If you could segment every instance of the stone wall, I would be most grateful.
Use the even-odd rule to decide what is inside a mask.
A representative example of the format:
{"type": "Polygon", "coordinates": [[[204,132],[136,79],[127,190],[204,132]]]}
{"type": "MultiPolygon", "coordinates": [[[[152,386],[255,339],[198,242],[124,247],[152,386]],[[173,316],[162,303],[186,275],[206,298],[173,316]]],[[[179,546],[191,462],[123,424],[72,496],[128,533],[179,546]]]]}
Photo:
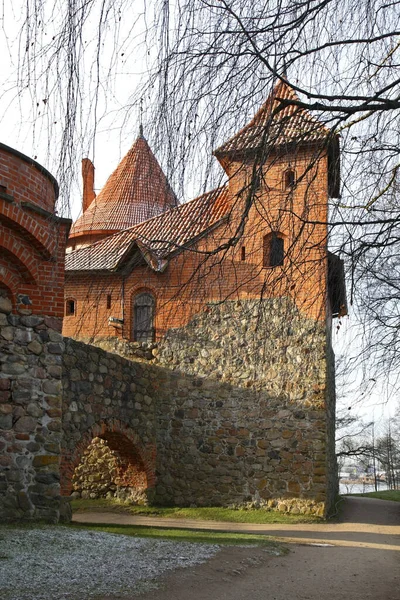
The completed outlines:
{"type": "Polygon", "coordinates": [[[60,495],[59,462],[61,431],[61,380],[63,343],[61,333],[61,319],[31,315],[29,310],[21,310],[19,314],[11,314],[11,300],[0,296],[0,511],[3,520],[26,519],[42,519],[56,523],[60,515],[60,495]]]}
{"type": "Polygon", "coordinates": [[[157,500],[164,503],[189,504],[242,504],[246,502],[265,502],[274,498],[297,498],[295,510],[311,500],[317,502],[316,511],[330,510],[333,502],[335,476],[332,455],[334,429],[331,410],[329,427],[327,419],[327,401],[334,405],[333,381],[328,377],[328,347],[324,325],[302,317],[290,301],[283,299],[260,301],[226,302],[209,306],[185,328],[170,331],[157,352],[157,362],[171,370],[170,382],[159,401],[157,444],[163,450],[158,456],[157,500]]]}
{"type": "MultiPolygon", "coordinates": [[[[148,443],[158,449],[153,463],[155,502],[165,504],[191,505],[267,504],[298,512],[306,509],[320,513],[331,510],[337,487],[334,453],[334,399],[333,356],[324,326],[301,315],[290,300],[269,299],[262,301],[246,300],[210,305],[186,327],[169,331],[163,342],[153,349],[150,363],[133,362],[78,342],[67,341],[64,381],[64,434],[71,453],[75,444],[87,446],[100,426],[104,440],[108,435],[107,419],[118,418],[136,436],[133,447],[143,449],[148,443]]],[[[113,349],[129,356],[130,348],[119,341],[113,349]]],[[[76,464],[80,449],[69,465],[76,464]]]]}
{"type": "Polygon", "coordinates": [[[65,351],[63,359],[63,384],[61,484],[63,494],[70,494],[73,489],[73,474],[93,439],[97,437],[105,441],[111,450],[115,452],[121,465],[116,484],[121,488],[146,488],[149,498],[154,494],[156,459],[156,433],[155,396],[161,382],[155,377],[151,367],[130,361],[114,354],[108,353],[99,348],[65,338],[65,351]]]}

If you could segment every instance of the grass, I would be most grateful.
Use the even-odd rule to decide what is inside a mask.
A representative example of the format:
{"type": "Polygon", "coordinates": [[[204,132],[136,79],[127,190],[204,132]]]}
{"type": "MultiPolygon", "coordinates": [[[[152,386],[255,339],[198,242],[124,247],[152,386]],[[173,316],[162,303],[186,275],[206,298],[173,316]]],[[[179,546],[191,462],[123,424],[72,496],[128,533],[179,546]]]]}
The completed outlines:
{"type": "Polygon", "coordinates": [[[357,496],[373,498],[393,501],[400,502],[400,490],[383,490],[385,491],[370,492],[362,494],[349,494],[353,496],[357,496]]]}
{"type": "Polygon", "coordinates": [[[75,523],[64,527],[76,529],[98,531],[109,533],[177,542],[192,542],[223,545],[253,545],[270,547],[276,553],[282,554],[286,553],[285,547],[277,543],[268,536],[252,534],[193,530],[160,528],[155,528],[142,526],[120,525],[90,524],[79,524],[75,523]]]}
{"type": "Polygon", "coordinates": [[[236,509],[217,507],[199,507],[193,508],[171,507],[145,506],[135,506],[124,503],[115,499],[103,499],[94,500],[78,499],[71,502],[73,512],[98,512],[102,511],[113,512],[126,513],[137,516],[147,516],[152,517],[190,519],[229,522],[238,523],[275,524],[288,524],[321,522],[324,520],[319,517],[308,515],[297,515],[282,513],[275,511],[268,511],[264,509],[236,509]]]}

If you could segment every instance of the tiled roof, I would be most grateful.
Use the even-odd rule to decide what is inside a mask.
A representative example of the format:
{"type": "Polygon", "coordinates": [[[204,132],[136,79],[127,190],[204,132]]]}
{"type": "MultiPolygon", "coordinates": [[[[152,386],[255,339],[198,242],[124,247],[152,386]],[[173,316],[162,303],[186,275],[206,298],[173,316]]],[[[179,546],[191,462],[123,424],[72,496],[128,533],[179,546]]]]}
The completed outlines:
{"type": "Polygon", "coordinates": [[[162,170],[144,137],[140,136],[112,174],[99,194],[71,228],[70,237],[76,237],[85,233],[100,231],[110,231],[110,233],[123,230],[153,217],[172,207],[177,205],[177,200],[162,170]]]}
{"type": "Polygon", "coordinates": [[[216,225],[222,218],[228,214],[230,207],[228,190],[226,186],[207,193],[193,200],[178,206],[140,224],[110,236],[89,246],[81,248],[66,255],[66,271],[115,270],[121,265],[131,248],[138,247],[145,260],[156,270],[161,270],[165,267],[167,256],[188,246],[194,240],[216,225]]]}
{"type": "Polygon", "coordinates": [[[303,141],[308,142],[326,139],[331,131],[311,115],[307,110],[292,104],[287,105],[282,108],[281,100],[299,101],[299,97],[287,81],[283,80],[277,84],[266,101],[247,125],[213,153],[217,156],[239,152],[255,151],[267,146],[283,146],[290,143],[303,141]]]}

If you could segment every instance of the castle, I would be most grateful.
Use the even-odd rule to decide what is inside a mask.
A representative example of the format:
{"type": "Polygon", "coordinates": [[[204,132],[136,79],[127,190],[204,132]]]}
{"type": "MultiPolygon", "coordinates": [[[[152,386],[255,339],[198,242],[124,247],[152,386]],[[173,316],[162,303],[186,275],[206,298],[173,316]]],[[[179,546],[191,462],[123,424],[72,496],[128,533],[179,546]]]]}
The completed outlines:
{"type": "Polygon", "coordinates": [[[137,342],[152,342],[163,338],[167,330],[185,325],[210,302],[290,296],[303,314],[325,323],[345,309],[340,261],[327,251],[327,226],[328,196],[337,197],[339,193],[339,139],[303,109],[296,109],[291,105],[280,111],[280,100],[299,100],[290,85],[284,79],[276,87],[250,123],[214,152],[229,179],[224,186],[184,204],[179,204],[142,133],[111,176],[97,198],[93,190],[94,168],[88,158],[83,161],[84,185],[82,215],[73,225],[69,236],[66,265],[64,334],[82,340],[115,337],[137,342]]]}
{"type": "MultiPolygon", "coordinates": [[[[1,332],[8,354],[0,375],[0,386],[7,396],[7,405],[17,418],[0,421],[0,433],[8,453],[4,474],[4,503],[10,516],[59,518],[57,490],[69,495],[73,473],[92,437],[102,437],[125,465],[124,486],[141,485],[151,502],[181,504],[223,504],[264,501],[301,511],[312,505],[319,514],[331,512],[337,490],[334,444],[335,410],[334,359],[331,347],[331,319],[347,312],[342,261],[328,251],[328,200],[339,195],[340,158],[338,137],[301,107],[293,87],[284,79],[277,84],[252,121],[214,152],[227,175],[226,185],[180,205],[142,133],[96,198],[94,191],[94,167],[88,159],[83,160],[83,214],[71,227],[65,259],[65,298],[53,308],[46,303],[47,291],[40,291],[32,304],[33,284],[41,285],[41,273],[47,273],[47,264],[37,271],[33,282],[15,280],[17,267],[5,279],[4,267],[28,260],[13,244],[0,274],[3,289],[1,332]],[[48,318],[63,313],[63,343],[48,318]],[[18,400],[20,392],[30,395],[23,385],[35,390],[33,402],[18,400]],[[24,298],[31,303],[27,315],[19,304],[24,298]],[[96,346],[136,359],[132,362],[96,346]]],[[[67,223],[50,220],[41,200],[33,200],[35,215],[57,225],[59,259],[51,268],[60,275],[53,289],[62,290],[63,251],[67,223]]],[[[0,212],[1,222],[7,230],[0,241],[3,251],[9,235],[20,235],[5,212],[0,212]]],[[[27,210],[27,205],[11,196],[6,207],[27,210]]],[[[37,242],[28,236],[24,242],[36,252],[37,242]]],[[[39,170],[47,186],[52,176],[39,170]]]]}

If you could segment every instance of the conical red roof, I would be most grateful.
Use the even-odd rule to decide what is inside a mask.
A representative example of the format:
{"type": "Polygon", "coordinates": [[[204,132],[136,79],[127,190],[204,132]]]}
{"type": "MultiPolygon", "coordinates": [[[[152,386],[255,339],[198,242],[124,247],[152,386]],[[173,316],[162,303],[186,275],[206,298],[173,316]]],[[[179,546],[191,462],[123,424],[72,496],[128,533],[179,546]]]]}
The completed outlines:
{"type": "Polygon", "coordinates": [[[318,141],[326,139],[330,133],[329,129],[316,119],[306,110],[294,104],[289,104],[282,106],[281,100],[299,101],[299,98],[294,90],[286,80],[281,80],[275,87],[265,102],[247,125],[214,152],[217,157],[221,157],[226,154],[243,153],[250,151],[256,151],[267,146],[272,147],[295,143],[318,141]]]}
{"type": "Polygon", "coordinates": [[[129,151],[109,178],[100,193],[92,202],[84,213],[77,220],[71,228],[70,238],[87,234],[104,233],[112,233],[126,229],[160,214],[166,210],[177,205],[177,200],[161,168],[144,137],[140,135],[129,151]]]}

